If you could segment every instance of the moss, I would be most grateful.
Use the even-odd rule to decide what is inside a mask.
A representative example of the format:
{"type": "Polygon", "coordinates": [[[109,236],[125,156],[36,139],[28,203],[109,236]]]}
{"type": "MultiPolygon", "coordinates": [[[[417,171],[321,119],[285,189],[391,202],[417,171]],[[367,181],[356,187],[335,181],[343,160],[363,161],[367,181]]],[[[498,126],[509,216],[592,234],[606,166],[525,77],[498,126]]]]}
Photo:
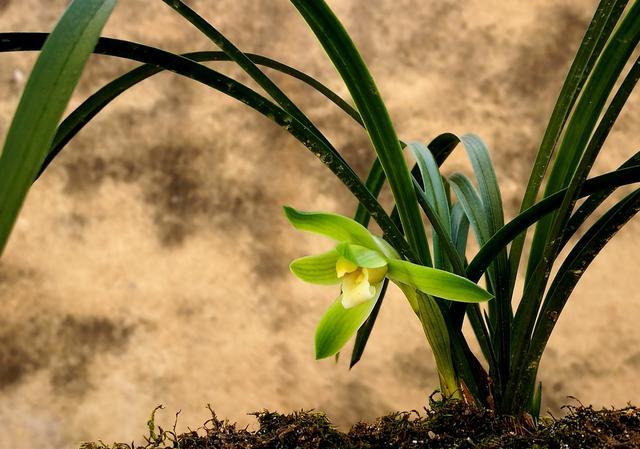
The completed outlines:
{"type": "Polygon", "coordinates": [[[323,413],[301,411],[286,415],[267,411],[254,413],[260,427],[254,432],[217,418],[214,412],[200,432],[193,431],[179,435],[173,430],[156,429],[153,414],[149,424],[149,435],[144,446],[122,444],[86,443],[80,449],[164,449],[169,448],[192,449],[402,449],[418,448],[499,449],[624,448],[630,449],[640,448],[640,409],[630,406],[620,410],[612,409],[595,410],[591,407],[566,407],[568,415],[560,419],[547,419],[535,428],[529,423],[498,415],[489,410],[470,408],[459,401],[432,402],[431,408],[421,413],[416,411],[390,414],[370,424],[358,423],[347,433],[339,432],[323,413]]]}

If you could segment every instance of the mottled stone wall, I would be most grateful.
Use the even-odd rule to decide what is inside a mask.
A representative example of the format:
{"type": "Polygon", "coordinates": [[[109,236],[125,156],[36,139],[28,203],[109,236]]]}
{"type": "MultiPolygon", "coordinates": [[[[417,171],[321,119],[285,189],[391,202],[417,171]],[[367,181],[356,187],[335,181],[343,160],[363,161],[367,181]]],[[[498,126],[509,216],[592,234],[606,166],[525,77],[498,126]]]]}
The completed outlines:
{"type": "MultiPolygon", "coordinates": [[[[312,351],[314,325],[337,292],[305,285],[290,277],[286,264],[293,258],[327,248],[325,240],[293,231],[283,219],[281,204],[351,213],[355,204],[347,191],[306,150],[271,123],[221,95],[171,74],[161,74],[127,92],[105,111],[63,152],[32,190],[0,266],[0,448],[66,448],[83,439],[126,440],[140,436],[150,412],[158,403],[167,406],[159,421],[171,426],[174,411],[182,410],[178,429],[195,428],[207,418],[206,403],[231,420],[251,422],[246,413],[264,408],[282,410],[321,408],[343,425],[398,409],[419,409],[436,386],[436,374],[420,328],[402,297],[395,291],[386,302],[364,360],[350,373],[345,363],[314,362],[312,351]]],[[[479,133],[491,147],[509,215],[516,211],[536,148],[564,76],[596,1],[408,0],[335,0],[330,1],[369,62],[402,138],[427,140],[444,131],[479,133]]],[[[592,266],[560,321],[542,368],[546,406],[556,412],[569,393],[597,405],[622,405],[638,396],[640,294],[633,286],[638,273],[638,223],[631,223],[592,266]]],[[[189,2],[245,50],[273,56],[314,75],[346,97],[346,91],[316,42],[288,1],[204,0],[189,2]]],[[[159,1],[121,0],[104,34],[154,44],[173,51],[209,50],[210,45],[159,1]]],[[[373,159],[366,137],[344,114],[298,82],[276,74],[274,78],[328,134],[361,175],[373,159]]],[[[50,30],[66,1],[0,0],[0,30],[50,30]]],[[[0,56],[0,135],[4,135],[35,56],[4,54],[0,56]]],[[[596,171],[611,170],[640,146],[635,96],[607,144],[596,171]]],[[[97,56],[91,60],[72,105],[134,64],[97,56]]],[[[446,173],[470,168],[460,153],[444,166],[446,173]]],[[[245,79],[233,66],[218,63],[229,74],[245,79]]]]}

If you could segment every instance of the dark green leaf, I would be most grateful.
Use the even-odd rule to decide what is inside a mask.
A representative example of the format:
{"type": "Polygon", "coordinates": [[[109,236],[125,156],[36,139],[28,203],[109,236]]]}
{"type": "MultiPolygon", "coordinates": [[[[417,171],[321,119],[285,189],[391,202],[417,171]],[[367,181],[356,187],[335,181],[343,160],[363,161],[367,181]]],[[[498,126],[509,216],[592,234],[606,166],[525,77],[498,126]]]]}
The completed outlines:
{"type": "Polygon", "coordinates": [[[8,132],[0,159],[0,254],[2,253],[21,207],[34,178],[50,147],[58,124],[80,77],[84,67],[115,4],[115,0],[77,0],[72,2],[45,43],[32,71],[8,132]]]}

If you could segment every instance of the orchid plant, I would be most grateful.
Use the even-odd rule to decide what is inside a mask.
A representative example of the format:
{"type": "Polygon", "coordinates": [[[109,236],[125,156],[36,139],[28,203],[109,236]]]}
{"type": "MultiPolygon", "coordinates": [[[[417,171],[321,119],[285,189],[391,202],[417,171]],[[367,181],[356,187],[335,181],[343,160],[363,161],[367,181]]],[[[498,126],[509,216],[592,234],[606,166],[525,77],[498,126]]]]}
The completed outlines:
{"type": "Polygon", "coordinates": [[[486,144],[476,135],[441,134],[430,141],[401,141],[373,79],[354,42],[325,0],[289,0],[319,40],[348,89],[355,108],[316,79],[282,63],[260,55],[244,53],[202,16],[180,0],[161,0],[220,49],[179,55],[139,43],[99,37],[117,0],[73,0],[52,33],[0,33],[0,51],[41,51],[10,126],[0,158],[0,253],[6,243],[29,188],[72,138],[99,112],[129,88],[163,70],[169,70],[237,99],[282,127],[310,151],[350,190],[359,203],[354,219],[326,213],[303,213],[287,207],[285,213],[295,228],[319,233],[336,241],[338,246],[326,253],[293,261],[291,271],[303,280],[319,284],[340,285],[341,295],[321,320],[316,335],[316,355],[321,358],[337,353],[355,332],[356,338],[350,365],[359,362],[374,327],[390,279],[400,287],[420,321],[436,362],[442,394],[505,413],[538,416],[542,388],[536,381],[540,361],[558,318],[585,270],[612,236],[640,210],[640,189],[636,189],[600,214],[575,243],[575,234],[618,187],[640,182],[640,152],[633,155],[615,171],[587,179],[601,148],[640,77],[640,59],[634,59],[640,40],[640,0],[601,0],[586,31],[552,113],[533,166],[518,216],[505,220],[499,186],[486,144]],[[368,136],[377,157],[366,179],[360,179],[332,143],[260,67],[267,67],[303,81],[346,113],[368,136]],[[64,119],[60,121],[90,53],[139,61],[144,64],[103,86],[64,119]],[[475,182],[459,172],[444,177],[440,168],[455,148],[463,147],[473,166],[475,182]],[[207,66],[204,61],[232,61],[245,71],[266,95],[207,66]],[[470,336],[463,334],[462,323],[467,318],[481,350],[482,361],[469,349],[470,336]],[[387,212],[377,199],[385,181],[393,194],[394,209],[387,212]],[[515,286],[523,254],[528,254],[523,289],[515,286]],[[467,258],[468,235],[472,233],[480,248],[471,259],[467,258]],[[372,218],[383,232],[378,238],[366,228],[372,218]],[[415,166],[410,168],[405,158],[405,148],[415,158],[415,166]],[[531,243],[524,238],[532,225],[536,228],[531,243]],[[476,285],[484,276],[486,291],[476,285]],[[433,232],[425,232],[424,218],[433,232]],[[563,248],[570,246],[566,256],[561,257],[563,248]]]}
{"type": "Polygon", "coordinates": [[[490,300],[492,295],[464,277],[445,271],[412,263],[401,259],[393,247],[382,239],[372,234],[361,224],[347,217],[326,213],[304,213],[286,206],[285,213],[292,225],[298,229],[313,232],[338,241],[336,248],[320,255],[304,257],[293,261],[290,266],[292,272],[303,281],[323,285],[341,284],[341,295],[326,312],[318,325],[315,341],[317,358],[321,359],[337,354],[371,314],[384,288],[382,283],[386,278],[397,284],[405,294],[415,312],[419,310],[417,292],[453,301],[475,303],[490,300]]]}

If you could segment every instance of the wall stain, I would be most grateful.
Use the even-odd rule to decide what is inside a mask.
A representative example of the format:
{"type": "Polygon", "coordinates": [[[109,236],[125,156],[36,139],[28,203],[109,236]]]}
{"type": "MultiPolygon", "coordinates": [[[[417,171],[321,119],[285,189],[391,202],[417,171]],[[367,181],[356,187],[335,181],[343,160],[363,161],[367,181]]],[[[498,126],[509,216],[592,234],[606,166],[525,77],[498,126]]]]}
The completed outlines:
{"type": "Polygon", "coordinates": [[[330,406],[321,405],[319,409],[326,410],[332,410],[332,417],[336,423],[352,423],[369,420],[375,418],[375,413],[384,413],[392,411],[392,407],[387,404],[383,398],[382,392],[376,392],[373,388],[358,380],[352,380],[340,386],[338,391],[331,395],[335,403],[330,406]]]}
{"type": "MultiPolygon", "coordinates": [[[[537,25],[527,32],[531,38],[522,40],[516,56],[510,65],[509,77],[510,83],[510,90],[520,95],[520,101],[528,107],[535,106],[537,102],[530,103],[522,100],[522,95],[528,99],[540,97],[541,90],[546,92],[559,91],[559,85],[568,69],[578,47],[581,38],[589,23],[589,17],[583,13],[583,9],[567,5],[558,4],[545,9],[538,14],[540,20],[535,20],[537,25]]],[[[535,115],[545,115],[547,111],[542,111],[534,107],[535,115]]]]}
{"type": "Polygon", "coordinates": [[[394,356],[394,361],[392,365],[394,368],[393,375],[400,383],[410,385],[415,385],[423,390],[434,389],[438,383],[438,378],[434,359],[427,348],[420,346],[410,351],[400,353],[394,356]]]}
{"type": "Polygon", "coordinates": [[[640,369],[640,352],[637,352],[632,355],[624,360],[624,365],[628,366],[634,369],[640,369]]]}
{"type": "Polygon", "coordinates": [[[49,370],[50,382],[55,392],[63,394],[81,396],[90,388],[89,369],[97,355],[124,351],[135,326],[118,323],[108,318],[97,316],[79,317],[68,314],[59,314],[44,312],[31,316],[18,322],[0,320],[0,391],[17,385],[26,380],[28,376],[42,370],[49,370]]]}

